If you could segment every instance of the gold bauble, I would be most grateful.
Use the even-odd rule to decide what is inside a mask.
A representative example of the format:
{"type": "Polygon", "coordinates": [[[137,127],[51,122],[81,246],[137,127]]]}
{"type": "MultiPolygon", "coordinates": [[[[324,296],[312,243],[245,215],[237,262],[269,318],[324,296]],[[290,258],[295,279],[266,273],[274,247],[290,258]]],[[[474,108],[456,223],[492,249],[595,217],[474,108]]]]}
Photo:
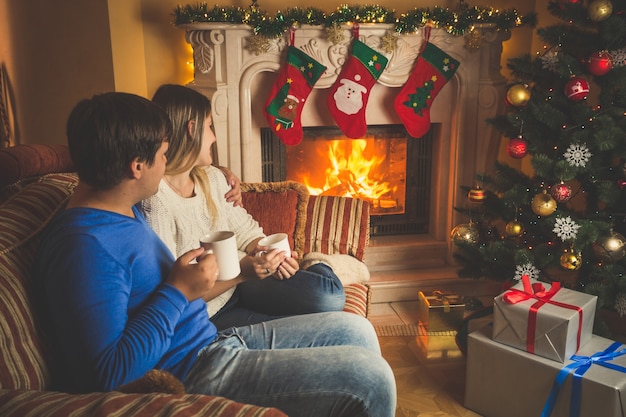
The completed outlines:
{"type": "Polygon", "coordinates": [[[512,220],[506,224],[505,229],[507,236],[512,237],[518,237],[522,235],[524,231],[522,224],[515,220],[512,220]]]}
{"type": "Polygon", "coordinates": [[[603,262],[612,263],[620,260],[626,256],[626,239],[619,233],[611,231],[609,235],[600,238],[592,244],[592,249],[595,256],[598,260],[603,262]]]}
{"type": "Polygon", "coordinates": [[[506,94],[506,98],[507,102],[514,106],[520,107],[527,104],[531,97],[531,91],[528,85],[522,84],[515,84],[509,88],[506,94]]]}
{"type": "Polygon", "coordinates": [[[542,191],[544,192],[538,194],[532,199],[531,204],[531,208],[534,213],[541,216],[548,216],[552,214],[557,209],[557,204],[555,200],[548,194],[546,190],[542,191]]]}
{"type": "Polygon", "coordinates": [[[472,223],[467,224],[462,224],[458,225],[452,229],[451,234],[451,238],[455,243],[466,242],[464,243],[476,244],[479,239],[479,234],[477,230],[472,223]]]}
{"type": "Polygon", "coordinates": [[[582,263],[582,253],[571,250],[565,249],[559,259],[561,267],[567,270],[573,271],[577,270],[581,267],[582,263]]]}
{"type": "Polygon", "coordinates": [[[588,14],[591,20],[595,22],[600,22],[608,18],[612,14],[613,10],[613,6],[610,0],[593,0],[588,7],[588,14]]]}

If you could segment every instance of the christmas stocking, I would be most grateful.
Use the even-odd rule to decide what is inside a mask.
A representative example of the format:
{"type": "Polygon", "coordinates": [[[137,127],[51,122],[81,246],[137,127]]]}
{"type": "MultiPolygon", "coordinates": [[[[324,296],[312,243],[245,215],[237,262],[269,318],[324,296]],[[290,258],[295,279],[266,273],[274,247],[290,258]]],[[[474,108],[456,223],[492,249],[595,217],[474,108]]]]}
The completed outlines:
{"type": "Polygon", "coordinates": [[[277,79],[270,92],[269,97],[265,105],[265,117],[277,136],[287,145],[297,145],[303,139],[303,132],[300,118],[304,104],[314,85],[327,68],[313,59],[292,44],[288,47],[286,64],[280,70],[277,79]]]}
{"type": "Polygon", "coordinates": [[[430,129],[430,107],[432,102],[441,89],[454,74],[459,66],[459,62],[426,40],[426,45],[423,51],[418,57],[416,64],[407,81],[394,101],[394,106],[408,133],[415,138],[421,137],[430,129]]]}
{"type": "Polygon", "coordinates": [[[367,126],[365,119],[365,111],[371,88],[376,82],[387,65],[387,58],[358,40],[358,34],[352,44],[352,53],[331,89],[328,98],[328,105],[335,122],[345,135],[351,138],[361,138],[366,134],[367,126]]]}

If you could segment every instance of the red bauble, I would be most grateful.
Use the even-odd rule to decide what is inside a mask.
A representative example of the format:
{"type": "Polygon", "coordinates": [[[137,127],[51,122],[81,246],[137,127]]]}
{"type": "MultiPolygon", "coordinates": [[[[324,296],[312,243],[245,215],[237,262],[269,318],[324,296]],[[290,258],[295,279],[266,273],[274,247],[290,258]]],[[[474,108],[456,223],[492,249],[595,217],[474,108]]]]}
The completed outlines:
{"type": "Polygon", "coordinates": [[[583,0],[558,0],[557,2],[561,9],[564,9],[564,6],[569,5],[579,5],[583,4],[583,0]]]}
{"type": "Polygon", "coordinates": [[[590,73],[596,76],[602,76],[608,73],[613,67],[613,58],[608,51],[600,51],[592,54],[589,58],[587,62],[587,68],[590,73]]]}
{"type": "Polygon", "coordinates": [[[584,79],[580,77],[572,77],[565,86],[564,92],[567,98],[573,101],[579,101],[587,98],[589,91],[589,83],[584,79]]]}
{"type": "Polygon", "coordinates": [[[516,139],[511,139],[507,147],[507,154],[513,158],[520,159],[527,155],[527,149],[528,145],[527,141],[520,136],[519,135],[516,139]]]}
{"type": "Polygon", "coordinates": [[[559,203],[563,203],[569,200],[572,195],[572,191],[571,187],[563,182],[559,182],[561,183],[555,185],[551,188],[550,192],[553,198],[559,203]]]}
{"type": "Polygon", "coordinates": [[[481,203],[486,199],[487,195],[485,191],[479,186],[477,186],[469,190],[468,194],[468,198],[470,202],[479,203],[481,203]]]}

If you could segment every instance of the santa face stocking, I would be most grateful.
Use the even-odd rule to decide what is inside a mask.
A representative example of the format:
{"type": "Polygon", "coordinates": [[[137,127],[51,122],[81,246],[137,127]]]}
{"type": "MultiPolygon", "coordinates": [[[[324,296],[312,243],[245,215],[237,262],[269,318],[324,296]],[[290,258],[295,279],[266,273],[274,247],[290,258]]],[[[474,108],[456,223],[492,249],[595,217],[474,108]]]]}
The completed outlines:
{"type": "Polygon", "coordinates": [[[430,128],[430,105],[441,89],[454,74],[459,66],[459,62],[428,41],[423,51],[418,57],[416,64],[407,81],[394,101],[394,106],[408,133],[415,138],[421,138],[430,128]]]}
{"type": "Polygon", "coordinates": [[[366,134],[367,128],[365,117],[365,112],[371,88],[376,82],[387,65],[387,58],[366,45],[355,36],[352,46],[352,53],[331,89],[327,102],[331,113],[338,126],[348,138],[361,138],[366,134]]]}
{"type": "Polygon", "coordinates": [[[266,118],[276,135],[287,145],[296,145],[302,141],[303,133],[301,122],[301,115],[304,104],[314,85],[327,68],[296,47],[289,45],[287,52],[287,62],[280,70],[276,81],[272,88],[264,109],[266,118]]]}

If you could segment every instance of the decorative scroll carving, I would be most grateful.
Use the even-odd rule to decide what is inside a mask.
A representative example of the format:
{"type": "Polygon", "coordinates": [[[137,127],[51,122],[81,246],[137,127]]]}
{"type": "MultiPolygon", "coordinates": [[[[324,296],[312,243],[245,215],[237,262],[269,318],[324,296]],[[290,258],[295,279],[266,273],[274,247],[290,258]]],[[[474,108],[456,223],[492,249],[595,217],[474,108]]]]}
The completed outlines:
{"type": "Polygon", "coordinates": [[[195,69],[204,74],[209,73],[213,67],[214,63],[214,53],[212,45],[208,42],[205,41],[205,37],[208,31],[211,35],[209,36],[212,43],[223,43],[224,36],[216,31],[189,30],[186,34],[186,39],[188,43],[190,43],[193,49],[193,54],[195,69]]]}

